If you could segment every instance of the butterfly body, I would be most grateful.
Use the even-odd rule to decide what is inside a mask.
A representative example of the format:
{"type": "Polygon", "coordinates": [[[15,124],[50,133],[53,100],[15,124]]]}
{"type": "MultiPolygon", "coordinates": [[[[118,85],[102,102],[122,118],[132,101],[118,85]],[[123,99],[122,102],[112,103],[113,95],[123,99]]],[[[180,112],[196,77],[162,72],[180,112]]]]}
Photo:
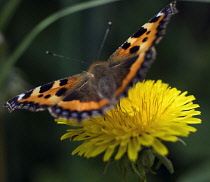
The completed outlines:
{"type": "Polygon", "coordinates": [[[165,29],[172,15],[176,13],[176,2],[174,1],[161,11],[148,22],[144,25],[115,51],[106,62],[97,62],[91,65],[87,72],[79,74],[43,85],[15,97],[6,102],[4,106],[11,112],[16,109],[27,109],[33,111],[39,111],[48,109],[53,116],[57,118],[75,119],[81,121],[86,118],[95,115],[102,115],[105,110],[116,105],[120,98],[127,96],[128,90],[137,82],[143,80],[148,69],[155,58],[156,52],[154,47],[160,40],[165,32],[165,29]]]}
{"type": "Polygon", "coordinates": [[[115,79],[109,66],[106,62],[99,62],[101,63],[93,64],[90,68],[88,72],[92,74],[93,75],[91,79],[90,77],[90,87],[97,91],[98,94],[101,99],[103,98],[107,100],[111,103],[114,104],[116,103],[114,94],[117,87],[117,82],[116,84],[115,79]]]}

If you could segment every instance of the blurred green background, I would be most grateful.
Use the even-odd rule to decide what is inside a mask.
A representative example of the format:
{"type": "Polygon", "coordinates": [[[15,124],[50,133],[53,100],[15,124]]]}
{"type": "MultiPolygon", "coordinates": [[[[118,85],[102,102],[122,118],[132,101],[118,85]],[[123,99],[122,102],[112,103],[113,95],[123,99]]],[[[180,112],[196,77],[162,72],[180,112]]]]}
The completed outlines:
{"type": "MultiPolygon", "coordinates": [[[[108,21],[112,21],[113,24],[99,59],[105,60],[133,33],[169,3],[171,1],[143,0],[122,0],[116,2],[80,11],[65,17],[54,23],[38,35],[12,68],[0,91],[0,101],[1,105],[7,100],[16,95],[42,84],[85,71],[96,58],[105,33],[108,21]],[[62,59],[44,54],[47,50],[78,60],[85,61],[87,65],[74,61],[62,59]]],[[[159,182],[165,181],[178,182],[210,182],[210,124],[209,119],[210,113],[209,109],[210,97],[210,3],[188,2],[178,2],[179,13],[173,16],[167,30],[167,34],[157,47],[157,59],[147,75],[147,79],[160,79],[174,87],[193,95],[198,99],[194,102],[202,106],[198,109],[203,113],[200,117],[204,122],[200,125],[195,125],[198,131],[183,139],[187,146],[179,142],[175,143],[167,143],[170,153],[168,157],[174,164],[175,171],[172,175],[162,166],[155,176],[149,176],[148,181],[159,182]]],[[[114,163],[104,175],[103,171],[105,166],[101,156],[91,159],[70,155],[78,143],[65,140],[60,142],[60,138],[69,127],[56,124],[48,112],[34,113],[22,110],[10,114],[2,106],[0,112],[0,182],[65,182],[74,181],[81,182],[85,181],[92,182],[120,181],[121,179],[114,163]]],[[[7,58],[11,55],[27,33],[31,31],[38,23],[51,14],[67,6],[88,1],[68,0],[15,0],[18,4],[2,29],[0,37],[0,72],[7,58]]],[[[9,0],[0,0],[0,10],[4,9],[9,0]]],[[[133,182],[136,179],[130,176],[133,182]]]]}

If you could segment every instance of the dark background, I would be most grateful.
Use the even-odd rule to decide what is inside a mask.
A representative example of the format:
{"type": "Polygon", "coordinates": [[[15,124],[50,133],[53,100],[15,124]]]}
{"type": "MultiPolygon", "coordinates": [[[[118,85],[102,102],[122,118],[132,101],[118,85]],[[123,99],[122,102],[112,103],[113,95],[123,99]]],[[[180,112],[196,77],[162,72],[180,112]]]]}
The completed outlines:
{"type": "MultiPolygon", "coordinates": [[[[4,85],[0,92],[0,101],[1,105],[10,98],[25,91],[48,82],[82,72],[96,59],[109,20],[113,24],[99,59],[105,60],[133,33],[169,3],[169,1],[145,0],[125,0],[74,13],[57,21],[41,32],[18,60],[5,81],[4,85]],[[87,65],[74,61],[62,59],[44,54],[48,50],[78,60],[85,61],[87,65]]],[[[167,34],[157,47],[157,59],[147,75],[147,79],[161,80],[181,90],[193,95],[197,98],[195,102],[200,105],[199,110],[203,113],[200,117],[203,121],[201,125],[194,125],[198,130],[187,138],[183,138],[187,145],[185,146],[181,143],[167,143],[170,153],[168,157],[173,162],[175,171],[172,175],[163,167],[157,171],[157,175],[149,177],[148,181],[197,182],[205,182],[210,181],[210,124],[209,119],[210,113],[209,109],[210,95],[210,4],[195,2],[178,2],[179,13],[173,16],[167,30],[167,34]]],[[[60,142],[60,137],[66,132],[68,126],[57,125],[48,112],[34,113],[22,110],[9,114],[4,108],[0,108],[0,181],[17,182],[65,182],[74,181],[81,182],[86,181],[90,182],[121,181],[120,175],[113,164],[104,176],[103,171],[105,166],[101,156],[91,159],[70,155],[78,143],[65,140],[60,142]]],[[[29,31],[38,23],[46,17],[60,9],[81,2],[76,0],[22,0],[17,8],[2,35],[4,39],[0,46],[0,54],[5,58],[11,54],[29,31]]],[[[8,1],[0,1],[0,8],[8,1]]]]}

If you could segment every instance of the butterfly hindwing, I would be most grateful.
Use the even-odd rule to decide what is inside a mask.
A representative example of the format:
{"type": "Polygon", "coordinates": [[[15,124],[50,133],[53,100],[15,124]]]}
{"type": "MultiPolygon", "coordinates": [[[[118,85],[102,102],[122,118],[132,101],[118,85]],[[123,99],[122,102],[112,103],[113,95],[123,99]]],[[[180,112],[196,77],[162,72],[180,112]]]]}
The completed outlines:
{"type": "Polygon", "coordinates": [[[151,48],[146,52],[136,56],[130,58],[123,61],[123,63],[119,64],[118,65],[111,68],[113,76],[116,77],[117,83],[117,88],[115,92],[115,96],[120,98],[120,97],[124,96],[123,97],[127,96],[127,93],[128,91],[136,82],[141,81],[144,79],[144,75],[146,74],[146,71],[154,58],[156,53],[155,54],[155,49],[151,48]],[[125,66],[125,65],[129,65],[130,66],[125,66]],[[120,72],[120,76],[119,74],[118,72],[120,72]]]}
{"type": "Polygon", "coordinates": [[[91,76],[87,72],[86,77],[86,81],[81,85],[67,94],[66,96],[53,106],[49,108],[50,113],[55,117],[58,118],[72,118],[76,119],[80,121],[85,118],[94,115],[101,115],[109,105],[109,101],[101,96],[98,92],[97,89],[93,89],[92,84],[93,83],[89,80],[91,76]]]}

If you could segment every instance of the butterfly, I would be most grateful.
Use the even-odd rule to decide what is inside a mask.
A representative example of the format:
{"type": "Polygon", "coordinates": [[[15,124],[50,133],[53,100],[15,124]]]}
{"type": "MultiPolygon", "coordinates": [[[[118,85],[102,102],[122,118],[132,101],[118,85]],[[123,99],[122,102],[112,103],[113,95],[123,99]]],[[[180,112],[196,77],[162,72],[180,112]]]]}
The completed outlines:
{"type": "Polygon", "coordinates": [[[145,24],[115,51],[106,62],[99,62],[93,63],[87,71],[73,76],[51,82],[16,96],[5,103],[4,106],[11,112],[16,109],[26,109],[32,111],[42,111],[48,109],[52,116],[56,118],[74,119],[80,122],[87,118],[97,115],[103,115],[106,110],[116,105],[121,97],[126,97],[129,90],[136,83],[143,80],[148,69],[156,56],[155,45],[159,43],[165,33],[166,27],[172,16],[177,12],[176,5],[176,1],[173,1],[145,24]]]}

